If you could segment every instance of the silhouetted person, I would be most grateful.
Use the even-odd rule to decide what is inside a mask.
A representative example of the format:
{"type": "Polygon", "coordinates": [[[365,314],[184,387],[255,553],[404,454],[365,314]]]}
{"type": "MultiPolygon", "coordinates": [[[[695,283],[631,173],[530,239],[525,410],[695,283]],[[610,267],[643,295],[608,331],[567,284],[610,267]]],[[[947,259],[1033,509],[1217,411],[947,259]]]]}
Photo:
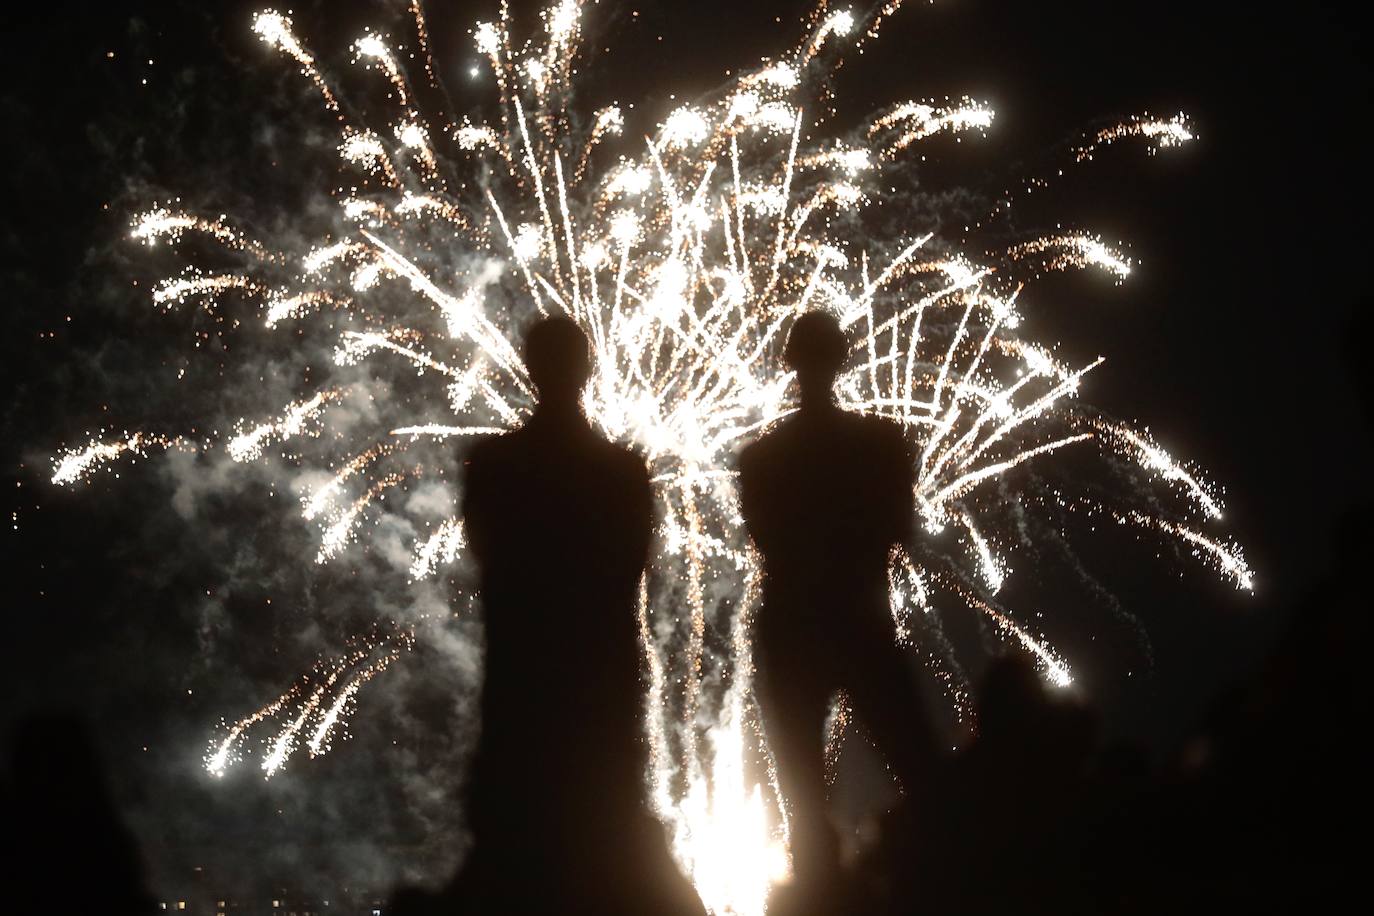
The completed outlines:
{"type": "Polygon", "coordinates": [[[662,825],[647,811],[642,655],[635,609],[638,585],[649,549],[653,524],[650,483],[644,461],[593,431],[578,403],[591,369],[588,339],[570,318],[550,318],[535,324],[525,343],[525,360],[539,403],[524,427],[475,447],[467,461],[463,506],[466,536],[478,561],[486,640],[481,736],[470,781],[468,811],[476,844],[460,888],[467,911],[486,913],[701,913],[700,902],[670,860],[662,825]]]}
{"type": "Polygon", "coordinates": [[[831,389],[847,353],[847,342],[836,320],[827,314],[812,312],[798,317],[789,336],[783,358],[797,374],[801,397],[800,409],[743,451],[739,462],[743,517],[763,560],[765,576],[754,641],[762,715],[790,816],[795,893],[799,899],[814,895],[832,875],[837,863],[837,841],[826,815],[822,726],[835,692],[846,690],[859,717],[910,794],[934,760],[935,748],[907,661],[897,645],[889,606],[887,573],[890,550],[911,540],[914,511],[914,464],[899,426],[888,421],[841,411],[831,389]]]}

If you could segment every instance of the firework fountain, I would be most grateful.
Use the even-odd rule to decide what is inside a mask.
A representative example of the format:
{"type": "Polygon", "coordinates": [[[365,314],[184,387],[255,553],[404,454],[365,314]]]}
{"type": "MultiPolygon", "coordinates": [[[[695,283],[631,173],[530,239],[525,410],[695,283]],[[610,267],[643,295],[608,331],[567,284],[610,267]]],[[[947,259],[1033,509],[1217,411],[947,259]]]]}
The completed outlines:
{"type": "MultiPolygon", "coordinates": [[[[647,658],[652,800],[672,833],[674,852],[713,913],[762,914],[770,885],[787,873],[786,829],[751,694],[748,631],[759,573],[739,516],[732,457],[745,442],[793,408],[778,356],[792,318],[808,308],[833,311],[855,342],[837,389],[843,407],[893,418],[908,431],[916,459],[919,524],[955,547],[892,560],[893,636],[920,651],[960,716],[969,714],[962,669],[941,629],[941,614],[970,613],[1012,650],[1029,652],[1053,684],[1071,682],[1070,664],[997,595],[1011,572],[1014,518],[1036,509],[1087,512],[1168,540],[1244,590],[1252,576],[1237,546],[1207,530],[1222,514],[1217,492],[1145,433],[1097,413],[1075,399],[1081,380],[1103,360],[1071,367],[1016,331],[1026,286],[1044,272],[1092,267],[1124,280],[1132,261],[1092,233],[1060,231],[974,254],[960,237],[873,237],[863,230],[866,210],[881,201],[885,171],[904,168],[913,146],[934,135],[986,130],[994,113],[972,99],[903,102],[843,136],[819,140],[842,52],[873,40],[900,0],[863,11],[817,6],[799,45],[663,118],[642,141],[628,137],[626,108],[577,109],[574,88],[585,10],[574,0],[545,9],[538,36],[517,42],[508,11],[471,32],[499,94],[499,114],[479,121],[453,115],[431,53],[422,6],[415,0],[403,39],[368,31],[353,44],[354,60],[389,96],[387,116],[354,114],[284,14],[265,10],[251,23],[256,35],[309,80],[336,129],[341,181],[318,191],[335,211],[330,230],[305,247],[249,238],[229,220],[155,205],[135,217],[132,236],[150,246],[200,238],[226,249],[231,270],[187,269],[155,286],[153,303],[170,312],[194,306],[300,340],[301,363],[327,346],[332,359],[300,374],[313,384],[216,440],[142,431],[95,439],[54,459],[53,482],[71,485],[103,467],[162,448],[218,450],[237,463],[276,453],[320,482],[301,497],[303,517],[319,526],[318,564],[340,563],[421,478],[449,476],[463,441],[517,426],[532,408],[532,391],[517,352],[521,330],[538,315],[569,314],[588,331],[595,365],[583,405],[598,429],[639,449],[651,466],[660,516],[656,551],[641,588],[639,623],[647,658]],[[1069,451],[1093,450],[1123,485],[1120,504],[1069,496],[1025,471],[1069,451]],[[372,379],[403,376],[406,396],[390,398],[374,429],[336,421],[351,401],[372,399],[372,379]]],[[[323,662],[268,706],[224,725],[206,754],[213,775],[254,756],[268,777],[298,753],[324,754],[367,683],[401,658],[415,637],[413,626],[393,622],[356,636],[343,656],[323,662]]],[[[1134,141],[1153,151],[1192,139],[1186,119],[1141,116],[1088,135],[1068,158],[1081,162],[1109,144],[1134,141]]],[[[414,582],[460,571],[465,563],[462,519],[448,515],[413,543],[405,574],[414,582]]],[[[1008,194],[978,224],[996,222],[1012,205],[1008,194]]]]}

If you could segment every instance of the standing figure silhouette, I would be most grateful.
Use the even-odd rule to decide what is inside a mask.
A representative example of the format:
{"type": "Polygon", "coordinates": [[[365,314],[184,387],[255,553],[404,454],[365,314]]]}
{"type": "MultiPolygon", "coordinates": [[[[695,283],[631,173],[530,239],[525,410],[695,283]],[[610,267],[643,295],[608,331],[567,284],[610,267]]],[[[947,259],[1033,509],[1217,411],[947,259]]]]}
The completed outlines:
{"type": "Polygon", "coordinates": [[[838,865],[838,840],[826,814],[823,723],[836,691],[845,690],[856,713],[909,794],[934,761],[935,746],[907,661],[894,640],[894,624],[889,607],[887,568],[891,550],[914,536],[914,464],[900,427],[882,419],[844,412],[835,402],[832,389],[849,347],[837,321],[826,313],[808,312],[795,319],[783,355],[800,385],[800,409],[742,452],[739,467],[743,517],[764,564],[763,594],[754,634],[758,692],[766,735],[776,759],[780,787],[789,811],[794,897],[817,907],[838,865]]]}
{"type": "Polygon", "coordinates": [[[591,365],[587,338],[572,319],[550,318],[536,323],[525,340],[524,360],[539,397],[537,407],[523,427],[475,447],[466,462],[463,512],[466,535],[479,567],[486,646],[481,735],[468,788],[468,813],[476,844],[457,889],[464,913],[703,913],[699,900],[670,859],[662,825],[647,811],[642,653],[635,610],[638,585],[648,554],[653,524],[649,476],[642,459],[595,433],[579,406],[591,365]]]}

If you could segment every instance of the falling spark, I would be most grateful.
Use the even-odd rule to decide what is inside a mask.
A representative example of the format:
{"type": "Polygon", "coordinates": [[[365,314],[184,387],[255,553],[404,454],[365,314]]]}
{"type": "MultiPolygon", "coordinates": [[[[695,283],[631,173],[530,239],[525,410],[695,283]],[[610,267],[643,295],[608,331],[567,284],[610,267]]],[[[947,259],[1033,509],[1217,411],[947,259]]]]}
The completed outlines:
{"type": "Polygon", "coordinates": [[[1023,260],[1033,256],[1041,256],[1044,270],[1062,271],[1072,269],[1081,269],[1091,266],[1099,267],[1113,274],[1119,284],[1131,274],[1131,260],[1103,243],[1099,238],[1083,233],[1074,233],[1046,237],[1021,244],[1008,250],[1007,255],[1015,260],[1023,260]]]}
{"type": "Polygon", "coordinates": [[[896,134],[884,145],[884,153],[889,157],[900,152],[915,142],[929,137],[941,131],[960,131],[970,129],[986,130],[991,124],[994,112],[984,105],[965,98],[955,105],[940,108],[925,102],[908,102],[898,106],[888,114],[874,121],[867,130],[870,138],[881,134],[885,131],[892,131],[896,134]]]}
{"type": "Polygon", "coordinates": [[[431,536],[416,548],[414,560],[409,571],[412,580],[418,580],[434,574],[439,568],[451,566],[465,544],[462,521],[457,519],[448,519],[443,522],[431,536]]]}
{"type": "Polygon", "coordinates": [[[289,406],[279,420],[261,424],[231,439],[226,446],[226,451],[233,460],[239,462],[252,461],[261,456],[267,444],[274,439],[284,441],[302,433],[307,422],[316,419],[327,404],[338,399],[341,392],[333,391],[323,391],[300,403],[289,406]]]}
{"type": "Polygon", "coordinates": [[[1223,573],[1232,579],[1238,589],[1249,591],[1254,590],[1254,575],[1246,563],[1240,548],[1232,544],[1228,544],[1178,523],[1137,511],[1115,515],[1119,522],[1129,522],[1143,527],[1152,528],[1171,534],[1187,544],[1206,561],[1212,563],[1223,573]]]}
{"type": "Polygon", "coordinates": [[[257,15],[254,20],[253,29],[265,43],[272,47],[281,49],[296,60],[301,65],[301,72],[309,77],[321,93],[329,109],[338,112],[337,100],[316,67],[314,59],[300,44],[291,31],[292,21],[273,10],[267,10],[257,15]]]}
{"type": "Polygon", "coordinates": [[[1099,421],[1096,425],[1100,437],[1109,440],[1115,439],[1123,448],[1130,450],[1141,465],[1168,481],[1175,481],[1183,485],[1189,496],[1208,517],[1219,520],[1222,516],[1222,506],[1218,498],[1213,494],[1211,486],[1175,459],[1157,443],[1150,438],[1147,432],[1134,430],[1122,424],[1099,421]]]}
{"type": "Polygon", "coordinates": [[[258,257],[265,258],[269,256],[262,246],[226,224],[222,218],[206,219],[180,212],[175,212],[163,207],[154,207],[135,218],[130,236],[152,246],[161,238],[172,244],[179,242],[188,230],[206,233],[232,249],[247,251],[258,257]]]}
{"type": "Polygon", "coordinates": [[[1147,116],[1138,116],[1098,131],[1092,141],[1081,146],[1075,153],[1077,161],[1090,160],[1098,149],[1125,138],[1141,137],[1153,142],[1149,151],[1181,145],[1196,138],[1185,116],[1181,113],[1169,119],[1158,119],[1147,116]]]}
{"type": "Polygon", "coordinates": [[[64,451],[54,462],[51,480],[54,484],[65,485],[87,478],[93,470],[107,464],[124,455],[145,457],[150,446],[169,448],[176,440],[144,433],[132,433],[119,440],[107,441],[92,440],[86,447],[64,451]]]}

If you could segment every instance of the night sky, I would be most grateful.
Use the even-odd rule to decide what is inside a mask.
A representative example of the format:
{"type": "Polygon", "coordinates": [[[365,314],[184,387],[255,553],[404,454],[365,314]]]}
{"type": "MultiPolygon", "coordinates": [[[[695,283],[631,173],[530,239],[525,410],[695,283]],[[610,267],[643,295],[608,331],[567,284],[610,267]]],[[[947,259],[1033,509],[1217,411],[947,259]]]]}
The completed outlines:
{"type": "MultiPolygon", "coordinates": [[[[272,229],[321,185],[307,174],[329,160],[320,105],[292,64],[264,48],[248,27],[257,3],[150,2],[88,6],[29,4],[7,17],[1,108],[10,162],[1,239],[6,319],[0,437],[8,593],[0,731],[36,711],[73,710],[92,721],[114,794],[140,837],[156,885],[174,890],[200,864],[229,881],[387,882],[441,874],[458,856],[457,765],[469,743],[475,660],[425,643],[361,699],[350,738],[320,760],[296,762],[268,783],[250,766],[213,781],[199,763],[215,724],[275,697],[333,638],[316,626],[371,620],[382,597],[354,587],[354,572],[317,573],[306,527],[277,528],[294,501],[256,478],[187,484],[191,470],[140,461],[66,490],[49,485],[51,454],[101,427],[184,429],[194,416],[172,380],[192,348],[189,326],[150,307],[148,283],[172,271],[127,237],[130,214],[178,195],[196,212],[235,214],[272,229]]],[[[1258,574],[1255,595],[1242,595],[1194,562],[1156,556],[1152,542],[1084,546],[1085,558],[1144,624],[1154,649],[1150,661],[1104,615],[1070,656],[1094,687],[1112,730],[1165,748],[1189,733],[1219,693],[1260,666],[1299,601],[1331,573],[1338,525],[1370,506],[1368,401],[1360,398],[1369,321],[1366,153],[1357,136],[1368,113],[1369,83],[1361,33],[1336,7],[1127,2],[1038,4],[948,0],[908,6],[837,77],[840,130],[899,100],[964,95],[989,102],[998,115],[986,137],[928,143],[920,183],[992,193],[1057,164],[1080,133],[1137,112],[1190,115],[1200,140],[1153,156],[1124,143],[1017,210],[1016,227],[1033,233],[1063,222],[1126,241],[1141,266],[1122,287],[1094,273],[1057,275],[1036,286],[1026,313],[1032,336],[1057,342],[1070,363],[1106,355],[1081,397],[1151,431],[1175,454],[1195,460],[1225,491],[1228,524],[1258,574]]],[[[803,3],[644,3],[592,9],[586,107],[617,99],[659,116],[799,37],[803,3]]],[[[298,2],[292,15],[326,72],[347,70],[348,44],[367,25],[389,26],[403,3],[298,2]]],[[[493,3],[431,3],[431,34],[460,114],[491,98],[490,81],[470,80],[472,22],[492,16],[493,3]]],[[[225,386],[225,415],[266,414],[237,378],[216,379],[203,358],[190,382],[225,386]]]]}

